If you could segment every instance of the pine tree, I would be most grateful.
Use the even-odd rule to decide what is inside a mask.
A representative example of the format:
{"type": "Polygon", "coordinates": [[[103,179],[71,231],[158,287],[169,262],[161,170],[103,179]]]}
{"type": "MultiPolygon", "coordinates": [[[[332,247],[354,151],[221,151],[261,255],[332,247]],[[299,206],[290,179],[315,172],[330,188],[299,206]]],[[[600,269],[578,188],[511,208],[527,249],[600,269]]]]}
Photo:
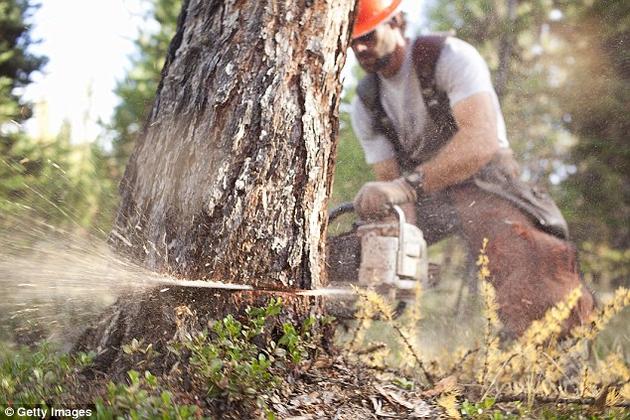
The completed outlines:
{"type": "MultiPolygon", "coordinates": [[[[349,24],[354,4],[345,0],[279,4],[270,0],[251,4],[184,1],[175,34],[169,46],[155,100],[125,170],[121,185],[121,201],[110,240],[117,251],[151,270],[187,278],[239,283],[262,289],[289,290],[320,287],[326,280],[324,262],[325,211],[333,172],[341,88],[339,80],[350,35],[349,24]]],[[[147,298],[121,299],[110,314],[114,329],[105,328],[87,338],[117,352],[123,342],[137,336],[159,341],[173,324],[172,312],[178,304],[204,305],[197,318],[242,313],[248,306],[277,295],[259,290],[241,291],[191,289],[182,294],[174,288],[176,303],[160,292],[159,311],[154,313],[152,291],[143,293],[147,298]],[[122,336],[111,332],[120,328],[126,329],[122,336]]],[[[283,307],[294,319],[322,311],[318,300],[293,293],[282,293],[283,307]]],[[[101,359],[111,368],[111,355],[101,359]]]]}
{"type": "Polygon", "coordinates": [[[567,218],[573,228],[574,238],[580,241],[582,249],[582,266],[587,277],[603,286],[618,284],[629,284],[630,271],[630,147],[628,137],[630,126],[627,109],[630,102],[630,19],[630,6],[627,2],[598,0],[567,3],[565,10],[566,17],[556,28],[562,35],[566,52],[562,59],[566,66],[565,81],[556,92],[565,113],[565,126],[577,139],[570,152],[569,162],[573,164],[574,171],[563,185],[562,203],[567,210],[567,218]]]}
{"type": "Polygon", "coordinates": [[[4,126],[11,121],[19,124],[30,115],[30,109],[27,104],[21,102],[17,89],[23,88],[31,82],[31,74],[41,68],[45,64],[46,59],[28,52],[27,49],[33,42],[30,35],[30,28],[27,22],[34,9],[29,0],[0,0],[0,126],[4,126]]]}
{"type": "Polygon", "coordinates": [[[160,78],[160,74],[168,48],[169,43],[175,33],[177,18],[181,5],[181,0],[151,0],[152,5],[146,17],[146,22],[154,25],[146,25],[152,28],[141,31],[136,41],[137,51],[131,59],[131,68],[123,80],[119,81],[115,91],[121,102],[115,109],[111,124],[108,128],[114,133],[113,147],[116,164],[121,175],[133,148],[136,138],[142,129],[141,125],[152,105],[160,78]]]}
{"type": "Polygon", "coordinates": [[[66,121],[57,135],[49,139],[29,137],[22,129],[22,123],[31,116],[31,104],[26,103],[20,98],[24,88],[31,83],[32,74],[43,67],[48,59],[29,53],[29,47],[35,42],[31,39],[29,21],[36,8],[30,0],[0,0],[0,227],[20,232],[21,236],[41,236],[33,226],[33,219],[48,224],[87,228],[107,229],[111,222],[115,201],[110,199],[113,186],[108,165],[99,146],[94,144],[73,145],[70,141],[71,127],[66,121]]]}
{"type": "Polygon", "coordinates": [[[557,91],[566,114],[566,127],[580,139],[572,149],[570,159],[576,167],[576,173],[567,179],[564,200],[571,209],[569,216],[576,235],[579,239],[595,242],[607,242],[617,249],[630,249],[630,158],[628,106],[630,102],[630,5],[626,2],[610,0],[600,0],[593,2],[582,2],[582,9],[576,3],[567,12],[567,20],[560,26],[568,51],[564,59],[572,65],[567,68],[566,82],[557,91]]]}
{"type": "Polygon", "coordinates": [[[0,210],[7,210],[7,200],[14,200],[26,194],[24,183],[25,179],[41,172],[41,161],[26,158],[33,150],[33,146],[20,130],[22,124],[31,114],[31,109],[29,104],[23,102],[20,97],[20,90],[27,86],[31,81],[31,74],[41,68],[46,62],[45,58],[30,53],[26,50],[33,42],[30,35],[30,28],[28,22],[34,8],[28,0],[0,0],[0,160],[0,210]]]}

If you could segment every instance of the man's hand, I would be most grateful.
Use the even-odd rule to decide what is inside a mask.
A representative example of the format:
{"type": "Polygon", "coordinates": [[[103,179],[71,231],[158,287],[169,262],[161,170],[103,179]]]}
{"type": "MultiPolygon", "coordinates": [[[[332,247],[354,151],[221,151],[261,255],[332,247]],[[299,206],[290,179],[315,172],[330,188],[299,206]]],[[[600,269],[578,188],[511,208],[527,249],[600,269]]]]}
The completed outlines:
{"type": "Polygon", "coordinates": [[[416,194],[413,188],[401,177],[392,181],[386,182],[368,182],[360,189],[353,202],[355,210],[360,217],[364,219],[374,219],[386,215],[389,207],[394,204],[401,204],[413,202],[416,198],[416,194]]]}

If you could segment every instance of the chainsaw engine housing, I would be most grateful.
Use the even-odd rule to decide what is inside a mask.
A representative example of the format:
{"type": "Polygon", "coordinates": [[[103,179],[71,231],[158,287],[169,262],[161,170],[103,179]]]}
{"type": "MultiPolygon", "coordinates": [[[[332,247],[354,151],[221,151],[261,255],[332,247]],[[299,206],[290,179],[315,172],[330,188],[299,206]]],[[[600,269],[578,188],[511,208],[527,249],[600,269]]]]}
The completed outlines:
{"type": "Polygon", "coordinates": [[[417,227],[406,222],[403,211],[397,206],[393,206],[399,218],[397,222],[364,224],[358,228],[357,233],[361,242],[361,259],[359,269],[358,282],[360,286],[379,289],[384,285],[397,289],[413,289],[418,281],[423,282],[428,282],[428,263],[427,246],[421,230],[417,227]]]}

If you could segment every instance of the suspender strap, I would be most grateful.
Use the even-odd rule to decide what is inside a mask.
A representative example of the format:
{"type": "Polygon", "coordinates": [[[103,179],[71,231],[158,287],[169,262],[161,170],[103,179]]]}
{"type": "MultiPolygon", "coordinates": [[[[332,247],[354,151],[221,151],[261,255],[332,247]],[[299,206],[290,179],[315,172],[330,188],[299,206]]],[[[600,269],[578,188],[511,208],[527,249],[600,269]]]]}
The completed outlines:
{"type": "Polygon", "coordinates": [[[420,37],[416,40],[413,46],[413,60],[417,75],[420,82],[422,96],[426,107],[430,116],[437,127],[440,139],[446,140],[451,138],[457,130],[457,125],[452,113],[449,100],[447,95],[444,91],[439,91],[436,85],[436,71],[437,63],[447,37],[440,35],[429,35],[420,37]]]}
{"type": "Polygon", "coordinates": [[[389,140],[393,148],[399,164],[402,168],[410,168],[416,166],[408,158],[408,154],[405,153],[399,141],[398,136],[391,120],[387,115],[380,100],[380,82],[377,74],[367,74],[359,83],[357,87],[357,94],[372,115],[372,127],[374,131],[383,135],[389,140]]]}

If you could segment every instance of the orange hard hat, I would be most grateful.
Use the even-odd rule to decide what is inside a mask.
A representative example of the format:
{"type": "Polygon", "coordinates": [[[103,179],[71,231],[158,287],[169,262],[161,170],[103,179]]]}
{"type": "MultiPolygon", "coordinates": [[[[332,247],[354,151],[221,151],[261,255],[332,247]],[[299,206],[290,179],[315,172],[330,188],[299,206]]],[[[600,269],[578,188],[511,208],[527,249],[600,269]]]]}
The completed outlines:
{"type": "Polygon", "coordinates": [[[353,28],[352,39],[357,38],[370,32],[376,28],[381,23],[385,21],[392,16],[400,4],[402,0],[358,0],[357,12],[353,28]]]}

